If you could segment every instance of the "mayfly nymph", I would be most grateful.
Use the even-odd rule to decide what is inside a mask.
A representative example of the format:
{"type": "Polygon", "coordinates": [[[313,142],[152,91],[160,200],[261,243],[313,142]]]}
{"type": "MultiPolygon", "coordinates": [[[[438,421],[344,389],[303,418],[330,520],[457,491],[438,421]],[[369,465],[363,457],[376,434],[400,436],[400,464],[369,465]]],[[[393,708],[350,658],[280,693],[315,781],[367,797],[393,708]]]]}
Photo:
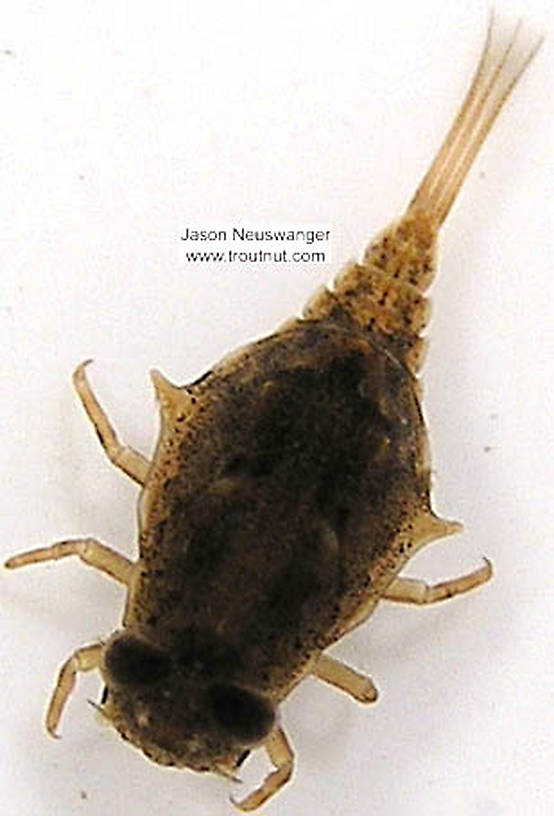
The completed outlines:
{"type": "Polygon", "coordinates": [[[280,704],[305,677],[312,674],[366,704],[378,696],[372,680],[326,654],[327,648],[368,618],[380,600],[426,605],[471,590],[490,579],[489,561],[469,574],[432,586],[398,575],[406,563],[425,543],[461,530],[459,523],[440,519],[431,508],[428,442],[420,405],[420,380],[429,310],[425,293],[435,276],[437,235],[483,142],[507,98],[541,43],[516,52],[520,25],[502,42],[491,19],[485,45],[473,81],[451,128],[403,216],[372,240],[359,263],[348,264],[330,287],[319,290],[301,314],[270,335],[239,350],[190,385],[175,387],[156,371],[152,376],[161,411],[161,432],[151,459],[121,443],[88,383],[85,362],[74,372],[74,386],[110,460],[140,485],[138,557],[134,562],[92,538],[67,540],[9,558],[8,569],[74,555],[126,586],[127,598],[121,627],[108,638],[76,650],[62,666],[46,717],[47,731],[54,736],[78,673],[98,669],[106,685],[99,708],[118,732],[157,763],[234,777],[250,750],[263,746],[275,768],[257,789],[236,805],[246,811],[259,807],[291,778],[294,754],[279,714],[280,704]]]}

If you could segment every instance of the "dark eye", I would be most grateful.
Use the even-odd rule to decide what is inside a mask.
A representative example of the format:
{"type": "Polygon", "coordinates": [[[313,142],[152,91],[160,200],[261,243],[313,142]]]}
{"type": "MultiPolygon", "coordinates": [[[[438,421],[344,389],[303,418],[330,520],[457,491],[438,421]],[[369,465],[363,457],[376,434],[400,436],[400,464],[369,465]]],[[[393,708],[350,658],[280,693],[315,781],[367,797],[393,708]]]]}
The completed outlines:
{"type": "Polygon", "coordinates": [[[148,643],[133,636],[125,635],[113,641],[109,647],[105,656],[105,664],[110,677],[117,683],[127,685],[147,685],[155,683],[165,677],[170,672],[170,661],[168,656],[148,643]]]}
{"type": "Polygon", "coordinates": [[[252,692],[231,685],[217,684],[211,687],[208,692],[209,703],[215,718],[221,727],[237,739],[252,742],[259,740],[269,733],[274,723],[274,711],[270,703],[262,697],[252,692]]]}

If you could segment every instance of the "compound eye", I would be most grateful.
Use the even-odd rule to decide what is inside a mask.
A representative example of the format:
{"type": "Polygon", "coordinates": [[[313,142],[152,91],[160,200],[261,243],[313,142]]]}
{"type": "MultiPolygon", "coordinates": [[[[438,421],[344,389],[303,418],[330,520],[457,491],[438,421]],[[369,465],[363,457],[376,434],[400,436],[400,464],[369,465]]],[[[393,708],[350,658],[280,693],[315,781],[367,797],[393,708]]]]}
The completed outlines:
{"type": "Polygon", "coordinates": [[[108,674],[115,683],[123,685],[139,686],[155,684],[169,674],[171,667],[170,659],[165,653],[146,642],[132,635],[123,635],[115,640],[109,645],[105,657],[105,664],[108,674]]]}
{"type": "Polygon", "coordinates": [[[210,687],[208,694],[209,703],[213,714],[219,725],[232,736],[238,740],[247,743],[252,743],[258,741],[268,734],[273,726],[275,717],[272,705],[261,696],[250,691],[231,685],[217,684],[210,687]]]}

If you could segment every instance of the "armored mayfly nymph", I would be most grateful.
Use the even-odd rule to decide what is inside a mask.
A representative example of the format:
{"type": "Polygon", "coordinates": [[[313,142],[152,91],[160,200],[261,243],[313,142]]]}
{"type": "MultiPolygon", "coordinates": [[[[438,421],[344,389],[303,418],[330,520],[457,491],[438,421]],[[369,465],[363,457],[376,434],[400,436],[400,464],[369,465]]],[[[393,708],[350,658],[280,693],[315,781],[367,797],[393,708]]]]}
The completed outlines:
{"type": "Polygon", "coordinates": [[[5,564],[10,569],[74,555],[127,587],[122,625],[108,638],[76,650],[62,666],[46,715],[46,730],[54,736],[79,672],[98,670],[106,686],[99,707],[112,726],[156,763],[235,777],[251,750],[264,747],[274,768],[260,786],[236,805],[244,811],[254,810],[276,793],[292,775],[294,754],[280,716],[280,704],[303,679],[311,674],[365,704],[378,699],[373,681],[325,653],[333,643],[366,620],[381,600],[427,605],[479,587],[492,576],[488,560],[471,573],[434,585],[400,576],[404,564],[426,543],[461,530],[460,523],[440,519],[433,511],[427,434],[422,415],[420,377],[430,305],[425,294],[435,275],[438,233],[491,126],[541,43],[517,49],[520,26],[502,40],[492,20],[473,81],[449,132],[405,212],[370,243],[360,262],[348,264],[331,286],[318,291],[301,314],[270,335],[235,352],[190,385],[176,387],[155,371],[152,377],[161,412],[161,431],[151,460],[120,441],[88,382],[86,362],[78,366],[73,378],[76,391],[109,459],[140,486],[138,556],[134,562],[92,538],[66,540],[12,557],[5,564]]]}

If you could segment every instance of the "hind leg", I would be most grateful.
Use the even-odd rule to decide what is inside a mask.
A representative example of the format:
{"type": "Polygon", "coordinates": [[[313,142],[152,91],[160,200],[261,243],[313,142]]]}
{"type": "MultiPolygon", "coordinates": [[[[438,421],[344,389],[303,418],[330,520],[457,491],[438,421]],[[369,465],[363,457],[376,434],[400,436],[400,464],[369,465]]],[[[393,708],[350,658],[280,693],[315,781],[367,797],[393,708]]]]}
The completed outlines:
{"type": "Polygon", "coordinates": [[[143,455],[129,446],[123,445],[120,441],[106,414],[100,405],[86,377],[85,367],[92,361],[88,360],[78,366],[73,375],[73,383],[82,404],[95,429],[101,444],[111,462],[139,484],[143,485],[146,479],[150,463],[143,455]]]}
{"type": "Polygon", "coordinates": [[[485,564],[481,567],[468,574],[433,585],[429,585],[425,581],[398,577],[394,579],[383,594],[382,598],[389,601],[421,605],[425,605],[448,599],[471,590],[487,582],[492,576],[493,572],[491,562],[485,558],[485,564]]]}

